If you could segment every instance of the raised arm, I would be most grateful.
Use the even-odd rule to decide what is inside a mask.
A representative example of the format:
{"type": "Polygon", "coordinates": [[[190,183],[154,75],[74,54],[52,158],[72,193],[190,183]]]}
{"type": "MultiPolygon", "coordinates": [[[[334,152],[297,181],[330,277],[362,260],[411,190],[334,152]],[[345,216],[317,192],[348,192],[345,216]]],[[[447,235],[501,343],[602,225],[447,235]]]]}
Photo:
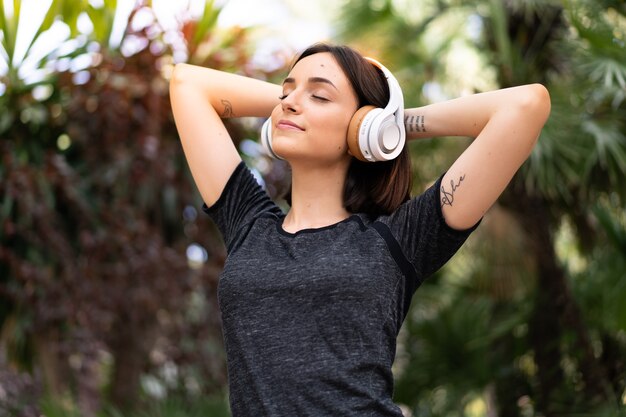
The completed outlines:
{"type": "Polygon", "coordinates": [[[223,118],[253,116],[268,117],[273,109],[279,102],[278,98],[282,91],[281,87],[270,83],[198,66],[177,63],[170,82],[170,98],[175,120],[185,155],[195,182],[205,203],[209,206],[215,203],[221,194],[228,179],[241,159],[221,119],[223,118]]]}
{"type": "Polygon", "coordinates": [[[404,111],[408,139],[439,136],[468,136],[476,138],[445,173],[440,190],[440,200],[444,217],[448,225],[456,229],[465,229],[474,225],[498,198],[519,168],[528,157],[550,112],[550,100],[548,91],[541,84],[532,84],[473,95],[404,111]]]}

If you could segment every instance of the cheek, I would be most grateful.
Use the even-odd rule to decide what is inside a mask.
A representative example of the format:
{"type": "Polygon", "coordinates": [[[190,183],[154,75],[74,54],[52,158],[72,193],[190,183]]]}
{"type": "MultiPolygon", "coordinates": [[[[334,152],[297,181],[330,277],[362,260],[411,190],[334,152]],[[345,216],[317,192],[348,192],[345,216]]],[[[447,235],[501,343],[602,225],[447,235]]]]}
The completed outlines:
{"type": "Polygon", "coordinates": [[[272,111],[270,116],[272,119],[273,123],[276,123],[278,120],[279,115],[279,111],[281,111],[281,104],[278,104],[272,111]]]}
{"type": "Polygon", "coordinates": [[[333,112],[328,112],[327,114],[319,113],[315,119],[315,124],[322,139],[326,138],[326,140],[331,139],[334,141],[345,141],[351,117],[347,117],[345,111],[338,112],[337,110],[333,112]]]}

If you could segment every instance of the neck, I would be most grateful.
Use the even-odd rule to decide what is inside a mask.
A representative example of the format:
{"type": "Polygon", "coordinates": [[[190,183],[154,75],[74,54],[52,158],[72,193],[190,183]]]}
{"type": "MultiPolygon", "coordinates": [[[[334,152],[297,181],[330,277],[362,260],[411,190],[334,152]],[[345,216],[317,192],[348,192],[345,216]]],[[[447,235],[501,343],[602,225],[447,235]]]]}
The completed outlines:
{"type": "Polygon", "coordinates": [[[347,218],[350,214],[343,205],[343,194],[347,171],[349,163],[322,167],[300,166],[292,163],[292,201],[291,208],[283,223],[283,228],[290,232],[312,228],[318,228],[334,224],[347,218]]]}

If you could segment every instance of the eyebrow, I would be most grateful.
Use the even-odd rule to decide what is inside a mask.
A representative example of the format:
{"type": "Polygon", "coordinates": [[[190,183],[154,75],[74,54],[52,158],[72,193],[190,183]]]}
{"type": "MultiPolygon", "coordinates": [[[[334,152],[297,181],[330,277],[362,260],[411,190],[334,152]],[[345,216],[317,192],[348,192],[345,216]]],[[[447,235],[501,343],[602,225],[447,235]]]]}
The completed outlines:
{"type": "MultiPolygon", "coordinates": [[[[325,78],[321,77],[311,77],[308,79],[308,83],[322,83],[331,85],[335,90],[339,91],[335,85],[329,80],[325,78]]],[[[295,83],[295,79],[291,77],[287,77],[283,82],[283,86],[284,85],[288,83],[295,83]]]]}

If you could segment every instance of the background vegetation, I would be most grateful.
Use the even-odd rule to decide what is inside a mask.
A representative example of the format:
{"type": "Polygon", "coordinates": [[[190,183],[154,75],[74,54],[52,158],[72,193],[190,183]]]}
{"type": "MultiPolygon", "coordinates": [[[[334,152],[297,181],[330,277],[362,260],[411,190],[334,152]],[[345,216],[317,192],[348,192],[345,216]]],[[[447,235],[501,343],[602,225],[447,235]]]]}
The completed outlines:
{"type": "MultiPolygon", "coordinates": [[[[199,19],[181,15],[176,29],[162,27],[149,1],[138,2],[130,15],[121,40],[112,39],[117,1],[55,0],[22,59],[15,51],[22,1],[0,2],[0,331],[0,415],[23,416],[159,416],[228,415],[225,364],[215,291],[225,252],[214,226],[199,211],[201,203],[186,166],[169,107],[168,78],[174,62],[187,62],[270,79],[283,76],[292,51],[277,52],[271,72],[255,65],[253,29],[217,27],[220,8],[208,0],[199,19]],[[66,40],[39,52],[54,24],[67,30],[66,40]]],[[[397,74],[411,107],[465,94],[532,82],[544,83],[552,94],[553,112],[536,149],[506,192],[456,258],[418,291],[400,337],[396,367],[396,399],[409,414],[439,416],[623,415],[626,401],[626,99],[626,6],[620,0],[425,0],[421,1],[345,0],[334,22],[336,38],[380,59],[397,74]]],[[[449,138],[411,143],[417,193],[451,163],[467,144],[467,139],[449,138]]],[[[284,167],[267,159],[250,138],[256,138],[260,120],[240,120],[227,125],[250,166],[261,174],[272,196],[284,187],[284,167]]]]}

